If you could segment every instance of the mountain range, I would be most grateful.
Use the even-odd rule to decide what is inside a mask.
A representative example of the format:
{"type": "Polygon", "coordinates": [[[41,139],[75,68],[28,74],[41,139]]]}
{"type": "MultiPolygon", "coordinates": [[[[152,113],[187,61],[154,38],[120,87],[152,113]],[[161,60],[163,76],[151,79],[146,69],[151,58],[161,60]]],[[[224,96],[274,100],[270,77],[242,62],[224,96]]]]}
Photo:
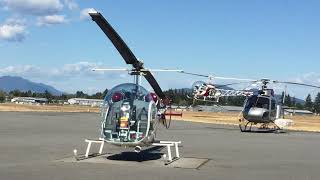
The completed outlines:
{"type": "MultiPolygon", "coordinates": [[[[46,90],[52,94],[58,96],[63,94],[63,92],[58,90],[52,86],[41,83],[36,83],[18,76],[4,76],[0,77],[0,90],[2,90],[6,92],[9,92],[15,90],[19,90],[23,92],[27,91],[31,90],[30,91],[38,93],[44,93],[46,90]]],[[[192,92],[192,88],[182,88],[180,89],[175,89],[179,92],[182,91],[190,93],[192,92]]],[[[217,85],[216,84],[217,87],[221,86],[220,88],[228,90],[235,90],[232,88],[227,86],[217,85]]],[[[305,102],[304,100],[297,98],[295,99],[297,103],[304,104],[305,102]]],[[[276,99],[281,99],[281,95],[276,95],[276,99]]]]}
{"type": "Polygon", "coordinates": [[[38,93],[44,93],[46,90],[53,95],[57,95],[56,96],[63,94],[63,92],[58,90],[53,87],[52,86],[41,83],[36,83],[18,76],[4,76],[0,77],[0,90],[2,90],[6,92],[9,92],[15,90],[19,90],[23,92],[27,91],[31,90],[30,91],[38,93]]]}

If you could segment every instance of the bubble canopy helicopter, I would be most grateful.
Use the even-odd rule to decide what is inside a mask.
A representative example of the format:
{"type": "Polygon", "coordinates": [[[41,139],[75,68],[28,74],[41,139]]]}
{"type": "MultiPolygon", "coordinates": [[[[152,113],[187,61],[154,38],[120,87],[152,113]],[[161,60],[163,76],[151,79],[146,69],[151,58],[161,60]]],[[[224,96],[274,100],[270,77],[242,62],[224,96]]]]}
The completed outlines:
{"type": "Polygon", "coordinates": [[[292,125],[294,121],[287,119],[283,119],[283,108],[284,96],[281,103],[275,96],[274,89],[268,88],[268,84],[283,84],[301,86],[320,89],[320,86],[294,82],[284,81],[271,80],[266,78],[257,80],[249,79],[245,79],[222,77],[217,77],[210,75],[206,75],[194,73],[186,72],[183,71],[180,73],[196,76],[209,78],[209,80],[215,79],[232,80],[241,81],[243,82],[232,83],[217,86],[213,84],[202,82],[204,81],[197,81],[192,85],[193,93],[193,99],[196,100],[209,101],[214,98],[218,103],[220,97],[240,96],[244,96],[247,98],[244,102],[243,109],[240,114],[238,118],[239,122],[239,127],[242,132],[250,132],[252,129],[252,125],[260,125],[259,129],[271,131],[275,131],[283,129],[284,127],[292,125]],[[247,88],[243,90],[227,90],[221,87],[238,84],[242,84],[243,83],[247,83],[256,85],[261,84],[260,89],[252,88],[247,88]]]}
{"type": "Polygon", "coordinates": [[[101,109],[102,118],[101,125],[101,136],[107,143],[119,146],[132,147],[136,147],[137,152],[141,150],[141,146],[149,146],[155,141],[156,131],[159,125],[162,124],[167,128],[169,128],[171,120],[171,116],[181,116],[181,114],[168,111],[167,105],[169,105],[170,101],[165,95],[157,82],[151,72],[156,71],[172,72],[173,71],[182,71],[180,70],[171,70],[167,69],[161,70],[153,70],[145,69],[143,62],[139,61],[119,35],[107,21],[99,12],[90,12],[89,14],[116,48],[126,63],[127,64],[132,66],[132,69],[94,69],[94,71],[127,71],[130,75],[134,76],[134,83],[125,83],[116,86],[109,91],[104,99],[104,102],[101,109]],[[142,76],[146,79],[154,91],[154,93],[148,91],[139,84],[142,76]],[[170,120],[166,119],[166,115],[170,116],[170,120]]]}
{"type": "Polygon", "coordinates": [[[124,83],[126,84],[121,84],[115,87],[109,91],[104,100],[102,115],[103,119],[102,124],[102,129],[101,134],[107,142],[117,145],[119,144],[123,145],[132,146],[137,146],[142,144],[140,143],[150,143],[154,141],[155,135],[153,131],[159,121],[157,121],[157,109],[156,105],[158,100],[156,94],[150,93],[143,87],[133,83],[124,83]]]}

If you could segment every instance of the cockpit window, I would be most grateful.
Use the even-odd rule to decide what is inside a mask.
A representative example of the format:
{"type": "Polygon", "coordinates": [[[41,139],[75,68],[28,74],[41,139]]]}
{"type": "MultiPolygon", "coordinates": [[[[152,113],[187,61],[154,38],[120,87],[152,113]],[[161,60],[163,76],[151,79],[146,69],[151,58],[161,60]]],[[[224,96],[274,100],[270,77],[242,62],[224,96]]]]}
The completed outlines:
{"type": "Polygon", "coordinates": [[[146,89],[141,86],[131,83],[126,83],[117,86],[111,89],[107,94],[104,100],[104,103],[111,104],[109,103],[113,103],[112,100],[113,95],[116,93],[117,93],[121,94],[122,98],[126,99],[130,99],[134,98],[142,100],[146,99],[145,98],[149,93],[146,89]]]}
{"type": "Polygon", "coordinates": [[[244,107],[245,111],[248,110],[255,105],[257,98],[258,97],[254,95],[250,97],[249,97],[246,102],[245,105],[245,109],[244,107]]]}
{"type": "Polygon", "coordinates": [[[269,98],[263,97],[258,97],[257,101],[255,106],[259,108],[269,109],[269,105],[270,101],[269,98]]]}

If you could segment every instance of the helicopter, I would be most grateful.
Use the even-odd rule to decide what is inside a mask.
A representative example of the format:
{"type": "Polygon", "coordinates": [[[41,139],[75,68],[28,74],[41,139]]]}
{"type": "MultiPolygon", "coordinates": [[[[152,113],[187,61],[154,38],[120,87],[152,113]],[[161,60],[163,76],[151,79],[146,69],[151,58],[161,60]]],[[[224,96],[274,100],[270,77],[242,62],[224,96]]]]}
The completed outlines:
{"type": "Polygon", "coordinates": [[[314,88],[320,88],[319,86],[312,85],[308,84],[294,82],[282,81],[273,80],[265,78],[266,79],[262,79],[252,82],[255,83],[262,83],[260,90],[256,91],[252,96],[247,97],[244,103],[243,109],[238,118],[239,122],[239,127],[242,132],[252,132],[252,125],[260,125],[257,130],[276,132],[282,132],[283,128],[293,125],[293,121],[289,119],[284,119],[284,107],[283,107],[285,95],[282,97],[282,101],[278,101],[275,97],[275,93],[272,88],[268,88],[268,84],[272,83],[275,84],[285,84],[302,86],[314,88]]]}
{"type": "Polygon", "coordinates": [[[130,75],[134,76],[134,83],[126,83],[118,85],[109,90],[104,99],[104,102],[101,108],[101,116],[102,116],[100,136],[106,143],[117,146],[128,147],[134,147],[135,152],[140,152],[142,147],[152,145],[155,141],[157,128],[162,124],[168,129],[171,123],[171,116],[182,116],[182,113],[173,113],[169,107],[171,101],[166,97],[158,83],[155,79],[151,71],[182,71],[180,70],[151,70],[144,68],[143,62],[138,60],[130,49],[101,13],[97,12],[90,12],[89,14],[96,23],[113,44],[127,64],[132,66],[132,69],[94,69],[94,71],[108,71],[121,70],[128,71],[130,75]],[[144,77],[153,89],[154,93],[148,91],[140,85],[141,77],[144,77]],[[170,116],[170,119],[166,119],[166,116],[170,116]]]}
{"type": "Polygon", "coordinates": [[[245,79],[229,77],[223,77],[210,75],[206,75],[181,71],[180,72],[180,73],[208,78],[208,82],[207,83],[203,81],[197,81],[192,84],[192,96],[187,95],[189,99],[193,99],[195,101],[200,101],[219,102],[220,97],[233,96],[250,96],[254,93],[253,92],[249,90],[235,90],[227,89],[228,86],[233,85],[240,84],[238,83],[233,83],[222,85],[216,85],[212,83],[213,78],[214,79],[227,80],[244,81],[246,82],[251,81],[255,81],[251,79],[245,79]]]}
{"type": "Polygon", "coordinates": [[[231,90],[226,90],[221,87],[226,86],[244,83],[243,82],[233,83],[222,85],[216,86],[209,81],[209,84],[202,81],[197,81],[192,85],[193,93],[193,99],[212,102],[210,99],[215,99],[217,104],[220,97],[237,96],[244,96],[247,98],[244,102],[243,109],[238,117],[239,123],[239,127],[241,132],[250,132],[255,131],[251,128],[254,125],[258,126],[259,131],[276,132],[280,132],[285,127],[293,125],[293,121],[289,119],[284,119],[284,110],[283,106],[284,98],[283,96],[283,102],[279,102],[275,97],[274,89],[268,88],[268,84],[272,83],[275,84],[286,84],[310,87],[313,88],[320,88],[319,86],[301,83],[285,81],[281,81],[273,80],[265,78],[259,80],[247,79],[232,78],[224,77],[217,77],[213,76],[187,72],[181,71],[181,73],[186,74],[203,77],[209,78],[209,80],[215,79],[232,80],[243,81],[246,83],[257,84],[261,84],[260,89],[231,90]]]}

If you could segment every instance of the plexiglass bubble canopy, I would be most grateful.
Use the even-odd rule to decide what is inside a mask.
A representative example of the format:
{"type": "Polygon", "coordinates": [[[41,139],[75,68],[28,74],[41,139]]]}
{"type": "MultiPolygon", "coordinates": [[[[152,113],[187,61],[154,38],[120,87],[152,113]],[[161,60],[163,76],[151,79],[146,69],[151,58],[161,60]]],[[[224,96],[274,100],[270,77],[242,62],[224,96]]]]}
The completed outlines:
{"type": "Polygon", "coordinates": [[[131,83],[124,83],[126,84],[121,84],[111,89],[107,94],[104,100],[104,104],[102,108],[102,128],[101,135],[106,141],[110,143],[136,146],[137,145],[142,145],[146,141],[150,140],[154,137],[149,133],[154,131],[153,130],[157,114],[157,110],[156,106],[152,97],[152,93],[149,93],[146,89],[139,85],[131,83]]]}

